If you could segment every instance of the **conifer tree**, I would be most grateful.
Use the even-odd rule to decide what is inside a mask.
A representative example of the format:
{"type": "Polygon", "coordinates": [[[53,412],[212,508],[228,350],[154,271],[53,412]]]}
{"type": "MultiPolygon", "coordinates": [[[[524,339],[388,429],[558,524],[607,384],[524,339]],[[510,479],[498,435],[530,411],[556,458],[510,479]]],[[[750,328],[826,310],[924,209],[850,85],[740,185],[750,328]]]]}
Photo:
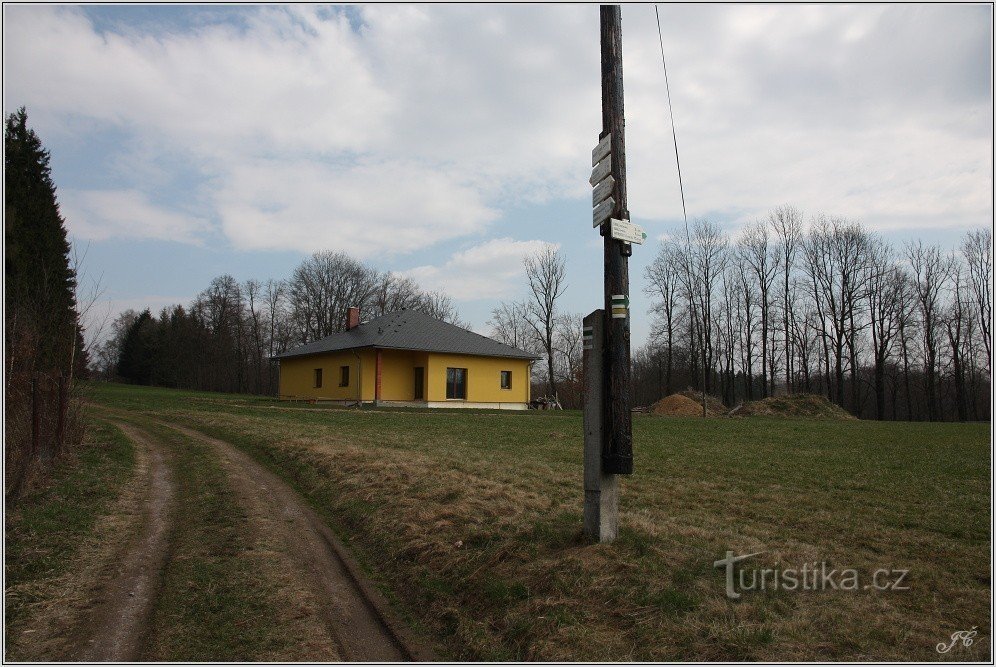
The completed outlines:
{"type": "Polygon", "coordinates": [[[29,371],[68,371],[71,365],[78,367],[86,366],[81,357],[81,339],[75,301],[75,275],[69,260],[70,247],[64,221],[60,213],[50,166],[50,155],[35,132],[28,127],[26,110],[22,107],[5,118],[5,191],[6,291],[8,368],[29,371]]]}

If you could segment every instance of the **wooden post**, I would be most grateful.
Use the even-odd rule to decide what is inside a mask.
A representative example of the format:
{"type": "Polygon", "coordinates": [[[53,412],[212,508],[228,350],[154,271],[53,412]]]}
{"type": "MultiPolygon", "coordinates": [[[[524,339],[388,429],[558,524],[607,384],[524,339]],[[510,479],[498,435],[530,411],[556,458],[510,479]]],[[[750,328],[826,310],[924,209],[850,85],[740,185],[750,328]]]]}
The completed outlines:
{"type": "MultiPolygon", "coordinates": [[[[600,226],[604,240],[604,310],[606,343],[604,359],[605,373],[605,446],[603,450],[603,466],[606,473],[631,474],[633,470],[632,438],[628,256],[632,253],[630,243],[612,239],[607,223],[600,226]]],[[[611,176],[615,182],[613,218],[630,220],[627,200],[622,55],[621,8],[617,5],[601,5],[600,10],[603,131],[601,137],[611,134],[611,176]]]]}
{"type": "Polygon", "coordinates": [[[584,401],[583,419],[584,427],[584,531],[587,538],[596,542],[610,542],[618,536],[618,476],[605,471],[603,464],[603,410],[604,388],[603,365],[605,311],[595,310],[583,319],[584,346],[583,355],[584,401]]]}
{"type": "Polygon", "coordinates": [[[68,406],[67,387],[66,378],[64,374],[60,374],[58,380],[58,406],[57,425],[55,445],[55,456],[58,456],[63,450],[65,443],[65,430],[66,414],[68,406]]]}
{"type": "Polygon", "coordinates": [[[31,402],[32,418],[31,447],[30,458],[36,458],[39,454],[40,430],[40,394],[38,385],[39,381],[37,372],[32,378],[31,387],[31,402]]]}

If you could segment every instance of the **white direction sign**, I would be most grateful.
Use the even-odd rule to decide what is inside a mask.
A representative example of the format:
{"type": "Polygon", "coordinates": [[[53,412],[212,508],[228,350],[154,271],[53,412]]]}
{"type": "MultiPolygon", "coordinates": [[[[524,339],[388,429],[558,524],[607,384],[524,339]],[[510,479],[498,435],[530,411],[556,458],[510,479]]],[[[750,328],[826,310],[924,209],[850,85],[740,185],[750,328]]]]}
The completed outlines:
{"type": "Polygon", "coordinates": [[[610,197],[602,202],[593,209],[593,227],[597,227],[610,218],[614,209],[615,205],[614,199],[610,197]]]}
{"type": "Polygon", "coordinates": [[[590,185],[595,186],[609,175],[611,171],[611,156],[607,156],[593,168],[592,174],[589,180],[590,185]]]}
{"type": "Polygon", "coordinates": [[[614,239],[642,245],[647,236],[642,228],[626,220],[611,219],[610,224],[610,236],[614,239]]]}
{"type": "Polygon", "coordinates": [[[592,152],[592,165],[593,167],[599,163],[602,159],[610,153],[611,147],[611,134],[609,134],[600,140],[598,144],[592,152]]]}
{"type": "Polygon", "coordinates": [[[613,192],[615,182],[613,177],[610,175],[595,186],[593,190],[592,199],[592,207],[596,206],[613,192]]]}

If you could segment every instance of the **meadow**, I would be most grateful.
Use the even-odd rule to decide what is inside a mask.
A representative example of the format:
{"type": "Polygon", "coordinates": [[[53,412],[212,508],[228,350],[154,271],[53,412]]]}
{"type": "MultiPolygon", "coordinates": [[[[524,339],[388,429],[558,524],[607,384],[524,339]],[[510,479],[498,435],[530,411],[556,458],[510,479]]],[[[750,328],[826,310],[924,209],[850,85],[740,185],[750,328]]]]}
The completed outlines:
{"type": "Polygon", "coordinates": [[[582,536],[581,423],[580,413],[344,409],[241,396],[95,384],[90,399],[103,409],[192,427],[233,443],[290,482],[326,518],[414,630],[444,658],[470,660],[983,660],[990,655],[991,450],[989,424],[847,422],[768,418],[634,418],[635,474],[622,480],[620,538],[612,544],[588,545],[582,536]],[[857,570],[865,583],[879,569],[908,571],[901,589],[745,591],[737,601],[726,597],[723,571],[712,564],[727,553],[759,553],[740,567],[782,569],[817,563],[857,570]],[[939,655],[935,645],[972,626],[982,629],[974,644],[939,655]]]}

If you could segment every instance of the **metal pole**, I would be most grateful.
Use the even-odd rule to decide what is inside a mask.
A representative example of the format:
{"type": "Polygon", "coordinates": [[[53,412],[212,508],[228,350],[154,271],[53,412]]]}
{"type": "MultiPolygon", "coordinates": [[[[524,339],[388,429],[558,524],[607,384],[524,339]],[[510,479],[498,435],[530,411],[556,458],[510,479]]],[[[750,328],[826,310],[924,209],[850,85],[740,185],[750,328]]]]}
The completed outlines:
{"type": "MultiPolygon", "coordinates": [[[[605,341],[605,438],[603,448],[603,466],[606,473],[631,474],[633,470],[632,447],[629,293],[628,257],[631,253],[631,244],[611,238],[608,222],[600,227],[604,237],[605,341]]],[[[627,199],[624,121],[621,21],[621,8],[617,5],[601,5],[600,10],[602,94],[603,137],[611,132],[611,174],[615,181],[615,207],[612,218],[629,220],[627,199]]]]}

